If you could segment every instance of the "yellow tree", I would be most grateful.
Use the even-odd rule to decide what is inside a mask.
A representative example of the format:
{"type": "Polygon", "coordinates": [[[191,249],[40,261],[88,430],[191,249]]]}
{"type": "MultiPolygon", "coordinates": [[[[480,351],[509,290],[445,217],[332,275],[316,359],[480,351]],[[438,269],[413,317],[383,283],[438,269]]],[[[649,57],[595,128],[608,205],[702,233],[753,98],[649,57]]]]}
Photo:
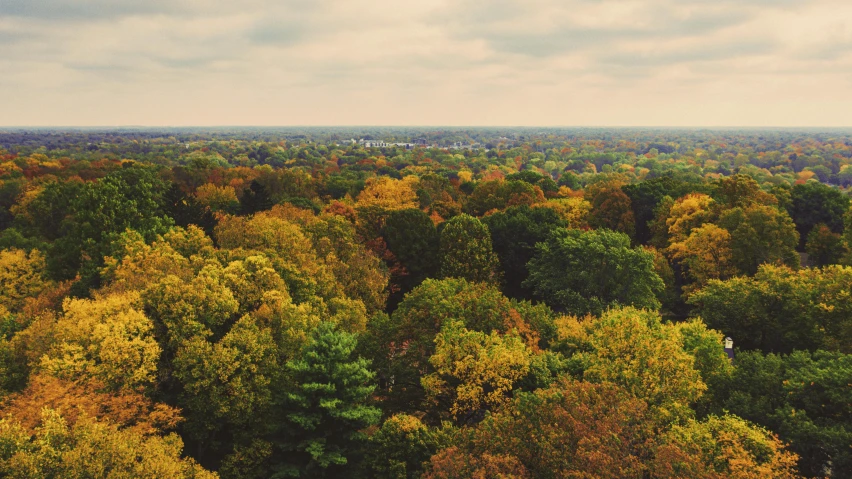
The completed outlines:
{"type": "Polygon", "coordinates": [[[429,360],[436,371],[420,379],[429,402],[441,406],[447,406],[453,418],[464,423],[486,409],[493,409],[505,403],[511,396],[513,385],[530,371],[531,354],[520,336],[513,332],[503,335],[496,332],[486,333],[466,329],[461,322],[451,321],[445,325],[435,339],[435,352],[429,360]]]}
{"type": "Polygon", "coordinates": [[[563,219],[567,222],[567,227],[577,229],[587,228],[589,225],[589,219],[592,208],[592,204],[588,201],[579,197],[564,198],[552,199],[545,202],[534,205],[534,207],[540,207],[553,209],[563,219]]]}
{"type": "Polygon", "coordinates": [[[711,223],[707,223],[701,226],[694,228],[686,239],[671,244],[667,251],[671,258],[686,267],[686,273],[695,283],[684,286],[684,290],[687,294],[701,287],[711,280],[716,279],[726,279],[739,273],[733,263],[732,240],[730,232],[711,223]]]}
{"type": "Polygon", "coordinates": [[[181,479],[216,479],[218,475],[205,470],[192,460],[182,458],[183,442],[177,434],[171,434],[165,437],[145,436],[109,423],[87,418],[80,418],[70,427],[59,413],[45,408],[41,422],[33,435],[15,422],[14,418],[6,418],[0,421],[0,476],[14,478],[37,478],[54,479],[76,477],[117,477],[148,479],[170,478],[181,479]]]}
{"type": "Polygon", "coordinates": [[[227,251],[220,255],[228,262],[254,255],[258,252],[264,253],[270,260],[274,269],[281,275],[295,301],[300,302],[306,301],[315,296],[326,298],[337,296],[342,292],[329,268],[319,260],[309,238],[297,224],[264,213],[260,213],[248,218],[243,217],[227,216],[221,219],[215,230],[215,234],[221,248],[227,251]]]}
{"type": "Polygon", "coordinates": [[[654,415],[664,423],[677,418],[690,417],[691,411],[690,406],[698,400],[707,388],[695,366],[695,357],[684,349],[681,335],[675,326],[662,323],[659,313],[629,307],[606,312],[599,318],[588,317],[582,321],[568,317],[560,320],[560,343],[577,345],[582,351],[575,355],[584,366],[584,380],[601,383],[610,382],[623,387],[633,395],[648,402],[654,415]]]}
{"type": "Polygon", "coordinates": [[[57,320],[53,328],[55,341],[41,361],[41,368],[56,377],[71,379],[90,377],[100,380],[113,390],[152,387],[156,379],[157,365],[162,350],[154,337],[153,324],[138,308],[138,295],[125,294],[109,296],[98,300],[68,299],[63,305],[64,315],[57,320]]]}
{"type": "Polygon", "coordinates": [[[379,207],[386,210],[393,210],[415,208],[419,207],[415,190],[418,180],[416,176],[408,176],[401,180],[394,179],[386,176],[368,179],[364,189],[357,197],[357,208],[372,207],[379,207]]]}
{"type": "Polygon", "coordinates": [[[682,425],[676,425],[660,438],[653,464],[653,478],[664,479],[796,479],[800,477],[796,471],[797,455],[785,450],[783,445],[774,435],[735,416],[711,416],[700,422],[691,420],[682,425]]]}
{"type": "Polygon", "coordinates": [[[714,207],[715,203],[713,199],[707,195],[701,194],[689,194],[677,200],[670,208],[667,219],[665,221],[668,231],[668,235],[671,242],[681,242],[688,238],[693,229],[697,228],[708,222],[712,222],[715,218],[714,207]]]}
{"type": "Polygon", "coordinates": [[[51,285],[41,277],[45,267],[45,261],[43,256],[37,249],[27,253],[20,249],[0,250],[0,303],[13,313],[21,311],[29,298],[34,298],[51,285]]]}
{"type": "Polygon", "coordinates": [[[194,194],[199,203],[209,208],[213,211],[221,211],[231,213],[236,212],[239,208],[240,204],[236,195],[236,191],[233,187],[228,185],[220,187],[210,183],[208,183],[199,187],[194,194]]]}

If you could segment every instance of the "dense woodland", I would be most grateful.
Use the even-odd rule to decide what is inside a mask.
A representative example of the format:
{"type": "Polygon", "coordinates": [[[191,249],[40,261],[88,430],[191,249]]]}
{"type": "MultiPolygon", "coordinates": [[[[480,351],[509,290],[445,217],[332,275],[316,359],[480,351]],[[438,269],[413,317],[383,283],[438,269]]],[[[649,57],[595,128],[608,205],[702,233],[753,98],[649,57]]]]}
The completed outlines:
{"type": "Polygon", "coordinates": [[[365,129],[292,129],[0,131],[0,476],[16,478],[117,477],[234,478],[739,478],[852,477],[852,155],[852,133],[840,131],[365,129]],[[425,137],[430,148],[361,148],[350,137],[406,142],[425,137]],[[733,337],[736,355],[732,363],[722,347],[725,336],[733,337]],[[450,149],[453,143],[479,144],[482,148],[450,149]]]}

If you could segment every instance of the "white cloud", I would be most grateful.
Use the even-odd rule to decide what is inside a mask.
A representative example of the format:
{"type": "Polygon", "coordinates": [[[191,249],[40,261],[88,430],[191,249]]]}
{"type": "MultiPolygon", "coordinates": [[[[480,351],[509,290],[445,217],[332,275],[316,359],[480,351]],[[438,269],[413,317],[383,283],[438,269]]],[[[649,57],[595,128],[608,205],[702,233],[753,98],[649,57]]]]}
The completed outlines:
{"type": "Polygon", "coordinates": [[[156,0],[0,0],[0,125],[414,124],[671,125],[852,125],[852,5],[840,0],[424,0],[405,2],[386,0],[250,0],[246,1],[156,0]]]}

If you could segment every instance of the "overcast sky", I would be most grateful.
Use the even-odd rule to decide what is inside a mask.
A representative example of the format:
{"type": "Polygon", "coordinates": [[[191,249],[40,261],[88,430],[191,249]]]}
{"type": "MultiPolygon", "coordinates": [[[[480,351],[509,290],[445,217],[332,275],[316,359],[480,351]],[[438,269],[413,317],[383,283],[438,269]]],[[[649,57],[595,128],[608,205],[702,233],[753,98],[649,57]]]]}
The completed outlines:
{"type": "Polygon", "coordinates": [[[0,0],[0,125],[337,125],[852,126],[852,0],[0,0]]]}

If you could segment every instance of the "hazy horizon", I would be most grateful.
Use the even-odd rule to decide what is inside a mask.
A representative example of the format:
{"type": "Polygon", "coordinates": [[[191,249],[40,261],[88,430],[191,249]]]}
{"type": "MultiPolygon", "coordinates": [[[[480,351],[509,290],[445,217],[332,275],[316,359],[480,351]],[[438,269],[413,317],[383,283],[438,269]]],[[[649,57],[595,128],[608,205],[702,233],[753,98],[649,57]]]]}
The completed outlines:
{"type": "Polygon", "coordinates": [[[402,4],[388,0],[249,0],[242,2],[183,0],[138,2],[126,0],[0,0],[1,128],[237,127],[362,127],[366,125],[408,127],[448,127],[665,128],[852,128],[852,4],[841,0],[565,0],[424,0],[402,4]]]}

